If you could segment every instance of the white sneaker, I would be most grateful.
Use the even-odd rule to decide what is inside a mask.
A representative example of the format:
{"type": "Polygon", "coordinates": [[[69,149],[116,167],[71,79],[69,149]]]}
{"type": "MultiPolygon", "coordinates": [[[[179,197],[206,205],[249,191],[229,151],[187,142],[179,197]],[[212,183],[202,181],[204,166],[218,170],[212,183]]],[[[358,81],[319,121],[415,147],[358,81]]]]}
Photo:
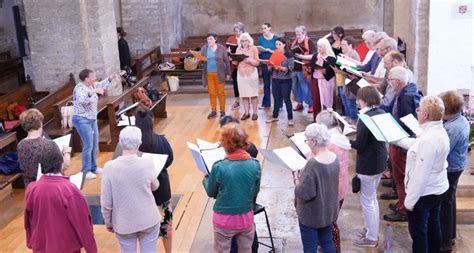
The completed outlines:
{"type": "Polygon", "coordinates": [[[95,171],[92,173],[99,174],[103,173],[103,169],[99,167],[97,167],[95,171]]]}
{"type": "Polygon", "coordinates": [[[89,171],[86,175],[86,179],[95,179],[97,177],[94,173],[90,172],[89,171]]]}

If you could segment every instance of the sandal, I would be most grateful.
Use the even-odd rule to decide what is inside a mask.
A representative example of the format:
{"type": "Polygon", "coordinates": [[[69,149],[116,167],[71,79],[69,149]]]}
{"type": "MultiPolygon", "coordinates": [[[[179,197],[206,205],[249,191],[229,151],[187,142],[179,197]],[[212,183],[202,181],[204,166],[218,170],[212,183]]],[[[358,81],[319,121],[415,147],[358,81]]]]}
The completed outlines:
{"type": "Polygon", "coordinates": [[[257,114],[253,114],[252,117],[253,122],[254,121],[258,119],[258,115],[257,114]]]}

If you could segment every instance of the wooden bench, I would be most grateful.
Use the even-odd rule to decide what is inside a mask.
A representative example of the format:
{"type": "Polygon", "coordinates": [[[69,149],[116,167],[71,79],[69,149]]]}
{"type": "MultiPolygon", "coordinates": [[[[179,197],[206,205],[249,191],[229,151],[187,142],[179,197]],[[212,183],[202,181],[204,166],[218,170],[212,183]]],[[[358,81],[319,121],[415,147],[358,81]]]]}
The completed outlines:
{"type": "Polygon", "coordinates": [[[156,47],[151,49],[143,53],[136,56],[132,57],[132,67],[137,78],[137,80],[139,80],[146,76],[151,74],[155,69],[156,71],[157,66],[161,61],[161,51],[159,46],[156,47]]]}
{"type": "MultiPolygon", "coordinates": [[[[21,172],[8,175],[0,174],[0,200],[9,195],[11,196],[12,192],[12,184],[16,181],[22,178],[21,172]]],[[[16,132],[12,132],[4,135],[0,137],[0,149],[3,149],[2,150],[7,147],[12,146],[11,150],[12,149],[15,150],[16,148],[17,143],[16,132]]]]}

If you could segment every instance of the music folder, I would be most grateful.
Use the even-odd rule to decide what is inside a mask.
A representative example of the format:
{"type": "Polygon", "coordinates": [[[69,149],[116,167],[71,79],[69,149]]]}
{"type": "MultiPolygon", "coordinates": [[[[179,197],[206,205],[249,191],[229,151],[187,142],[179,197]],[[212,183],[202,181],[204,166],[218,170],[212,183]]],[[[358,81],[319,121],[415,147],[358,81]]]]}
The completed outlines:
{"type": "Polygon", "coordinates": [[[226,154],[224,149],[216,143],[211,143],[197,138],[197,145],[187,141],[187,145],[195,161],[198,170],[207,175],[211,173],[213,164],[218,161],[224,159],[226,154]]]}
{"type": "Polygon", "coordinates": [[[190,49],[190,53],[195,57],[201,61],[207,61],[207,58],[203,56],[203,55],[198,52],[191,50],[190,49]]]}
{"type": "Polygon", "coordinates": [[[232,54],[231,52],[230,57],[233,61],[242,62],[244,59],[250,57],[244,54],[232,54]]]}
{"type": "Polygon", "coordinates": [[[307,160],[297,153],[292,147],[288,146],[289,147],[280,148],[272,150],[260,149],[259,150],[264,157],[271,163],[278,166],[289,170],[293,172],[294,171],[300,170],[304,168],[306,164],[307,160]]]}
{"type": "Polygon", "coordinates": [[[381,141],[389,143],[394,143],[405,138],[409,137],[409,135],[400,125],[390,113],[386,113],[382,114],[371,116],[364,114],[360,114],[358,115],[361,120],[366,126],[378,141],[381,141]]]}

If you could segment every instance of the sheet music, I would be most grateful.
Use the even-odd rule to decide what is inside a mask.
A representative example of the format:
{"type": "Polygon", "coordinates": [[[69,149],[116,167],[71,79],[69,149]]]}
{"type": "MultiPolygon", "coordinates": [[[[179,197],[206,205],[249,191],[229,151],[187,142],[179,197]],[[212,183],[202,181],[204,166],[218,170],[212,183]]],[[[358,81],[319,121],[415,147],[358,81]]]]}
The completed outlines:
{"type": "Polygon", "coordinates": [[[269,162],[273,165],[279,166],[280,167],[291,171],[292,169],[286,165],[278,155],[271,150],[261,149],[259,149],[260,154],[265,158],[265,162],[269,162]]]}
{"type": "MultiPolygon", "coordinates": [[[[197,167],[198,170],[205,174],[209,174],[210,172],[207,168],[200,151],[198,147],[194,144],[189,142],[187,142],[187,145],[196,163],[197,167]]],[[[212,170],[212,167],[211,168],[212,170]]]]}
{"type": "Polygon", "coordinates": [[[290,139],[290,140],[305,157],[306,157],[306,155],[310,153],[311,150],[305,141],[306,139],[305,132],[303,131],[304,132],[300,132],[294,133],[294,135],[288,139],[290,139]]]}
{"type": "Polygon", "coordinates": [[[205,163],[207,168],[208,168],[209,172],[211,172],[213,164],[218,161],[224,159],[226,155],[225,150],[222,148],[216,148],[218,149],[202,150],[201,149],[201,154],[203,159],[205,163]]]}
{"type": "Polygon", "coordinates": [[[117,125],[120,126],[135,126],[136,119],[135,116],[127,116],[124,114],[121,115],[121,120],[119,121],[117,125]]]}
{"type": "Polygon", "coordinates": [[[71,134],[68,134],[57,138],[53,140],[57,145],[58,146],[60,151],[62,151],[64,146],[68,147],[70,146],[71,134]]]}
{"type": "Polygon", "coordinates": [[[69,178],[70,182],[74,184],[80,191],[83,183],[83,173],[81,172],[78,173],[73,175],[70,175],[69,178]]]}
{"type": "Polygon", "coordinates": [[[334,114],[336,119],[343,125],[343,133],[344,135],[348,135],[352,134],[356,132],[356,129],[355,129],[351,126],[350,125],[344,118],[337,113],[338,112],[333,111],[334,114]]]}
{"type": "Polygon", "coordinates": [[[414,114],[409,114],[399,119],[417,136],[419,136],[423,131],[420,126],[418,120],[412,115],[414,114]]]}
{"type": "Polygon", "coordinates": [[[141,102],[142,101],[139,101],[115,113],[116,116],[122,115],[124,113],[138,106],[141,102]]]}
{"type": "Polygon", "coordinates": [[[336,64],[337,62],[340,66],[341,65],[349,67],[357,67],[357,63],[353,61],[348,59],[348,57],[345,57],[342,55],[337,56],[336,64]]]}
{"type": "Polygon", "coordinates": [[[153,160],[154,164],[154,171],[156,176],[158,176],[160,174],[164,167],[168,158],[168,155],[163,154],[159,154],[147,153],[143,152],[141,157],[146,158],[150,158],[153,160]]]}
{"type": "Polygon", "coordinates": [[[388,143],[394,142],[404,138],[409,137],[408,133],[407,133],[403,129],[396,121],[390,113],[386,113],[377,115],[371,117],[374,122],[382,133],[388,143]]]}
{"type": "Polygon", "coordinates": [[[200,150],[205,150],[216,149],[220,147],[219,143],[218,142],[214,143],[208,142],[198,138],[196,140],[198,146],[200,150]]]}
{"type": "Polygon", "coordinates": [[[285,148],[274,149],[273,151],[289,168],[293,171],[303,169],[306,164],[306,159],[301,156],[291,147],[283,147],[285,148]]]}

